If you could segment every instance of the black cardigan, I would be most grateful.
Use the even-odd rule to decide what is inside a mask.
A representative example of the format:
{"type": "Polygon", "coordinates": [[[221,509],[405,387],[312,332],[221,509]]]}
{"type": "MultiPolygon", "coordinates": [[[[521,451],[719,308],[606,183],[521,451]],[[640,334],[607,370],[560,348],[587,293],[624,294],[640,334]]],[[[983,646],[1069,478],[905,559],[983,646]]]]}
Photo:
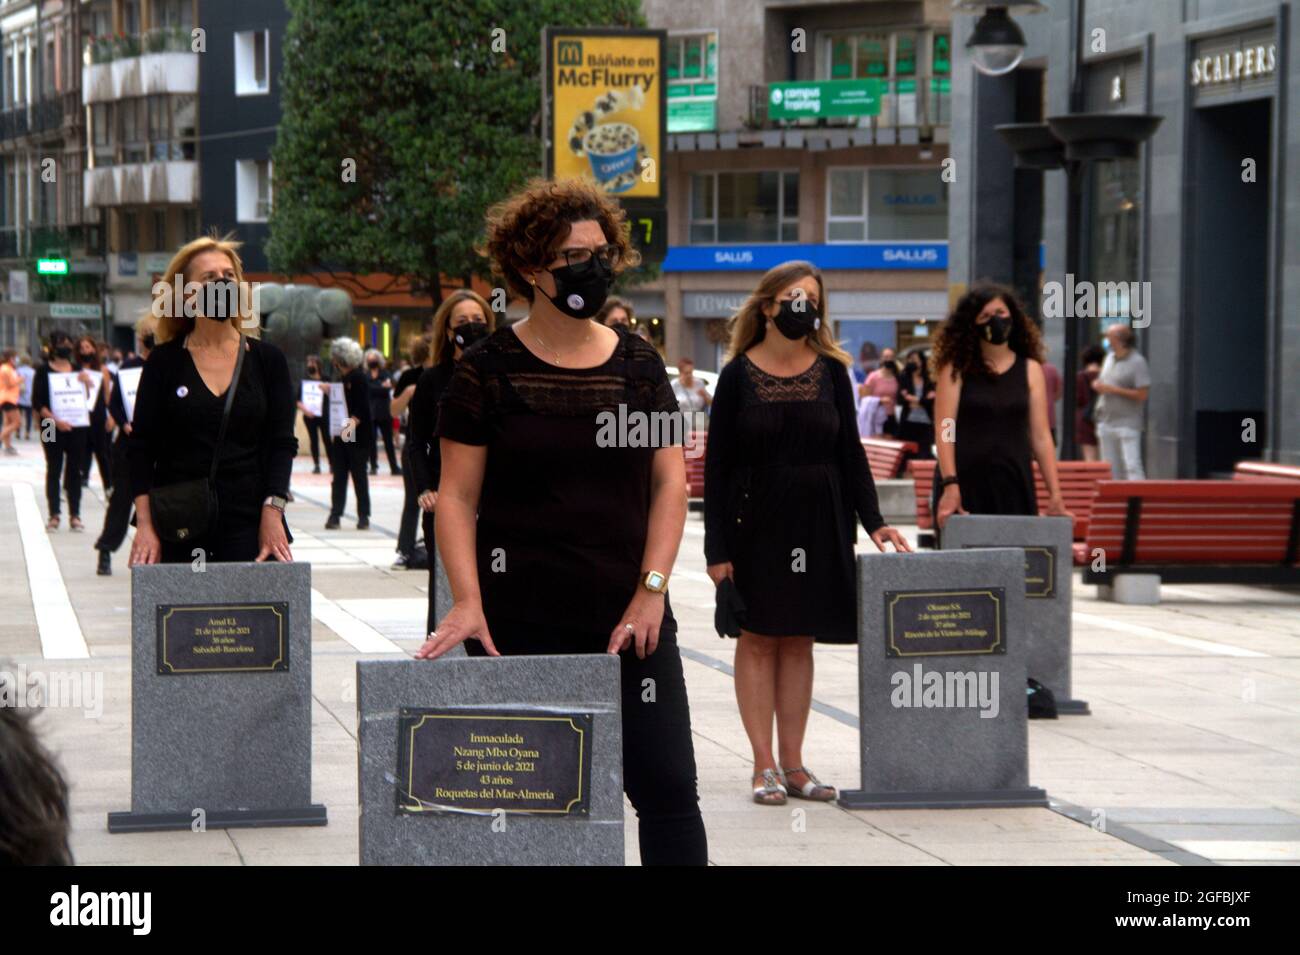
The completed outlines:
{"type": "MultiPolygon", "coordinates": [[[[219,424],[219,409],[204,418],[192,418],[193,427],[167,429],[167,422],[181,421],[194,405],[184,405],[187,395],[177,394],[189,372],[189,357],[178,338],[157,346],[146,361],[137,392],[134,422],[128,445],[132,497],[148,493],[158,477],[166,476],[166,483],[208,477],[212,450],[219,424]]],[[[249,344],[221,458],[234,451],[232,436],[242,427],[245,435],[253,428],[258,446],[256,474],[245,472],[227,476],[248,491],[253,500],[240,500],[240,510],[258,514],[265,496],[287,496],[297,443],[294,431],[296,405],[285,355],[274,346],[249,337],[249,344]],[[241,422],[237,416],[244,388],[261,387],[265,414],[259,422],[241,422]]],[[[219,470],[217,491],[220,496],[224,476],[219,470]]],[[[233,510],[222,503],[223,514],[233,510]]]]}

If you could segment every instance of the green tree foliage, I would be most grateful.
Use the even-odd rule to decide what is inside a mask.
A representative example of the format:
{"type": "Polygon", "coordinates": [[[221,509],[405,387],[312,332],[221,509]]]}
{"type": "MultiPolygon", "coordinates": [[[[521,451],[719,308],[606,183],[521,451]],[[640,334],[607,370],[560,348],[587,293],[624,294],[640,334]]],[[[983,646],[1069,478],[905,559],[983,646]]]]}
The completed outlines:
{"type": "Polygon", "coordinates": [[[541,32],[544,26],[645,26],[637,0],[331,0],[288,0],[291,18],[284,46],[281,123],[274,155],[275,194],[267,253],[273,269],[286,272],[315,270],[406,275],[440,301],[439,276],[487,275],[487,265],[473,250],[481,240],[484,211],[531,176],[541,174],[541,32]]]}

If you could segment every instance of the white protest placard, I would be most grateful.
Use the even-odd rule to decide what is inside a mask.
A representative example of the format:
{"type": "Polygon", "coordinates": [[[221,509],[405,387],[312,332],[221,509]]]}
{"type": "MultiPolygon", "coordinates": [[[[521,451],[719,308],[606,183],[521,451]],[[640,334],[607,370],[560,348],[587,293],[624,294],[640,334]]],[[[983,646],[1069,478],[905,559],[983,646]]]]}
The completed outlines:
{"type": "Polygon", "coordinates": [[[329,433],[331,437],[337,437],[342,435],[348,417],[343,383],[329,383],[327,386],[329,390],[329,433]]]}
{"type": "Polygon", "coordinates": [[[302,380],[301,385],[302,394],[301,399],[307,413],[316,417],[321,417],[324,412],[324,388],[328,387],[327,383],[315,380],[302,380]]]}
{"type": "Polygon", "coordinates": [[[61,373],[52,371],[48,376],[49,381],[50,409],[56,419],[75,427],[88,427],[90,423],[86,389],[75,372],[61,373]]]}
{"type": "Polygon", "coordinates": [[[144,366],[119,370],[117,376],[118,384],[121,391],[121,396],[128,422],[133,422],[136,396],[144,366]]]}
{"type": "Polygon", "coordinates": [[[92,410],[95,408],[103,382],[103,377],[102,372],[96,371],[88,371],[91,381],[87,388],[87,407],[92,410]]]}

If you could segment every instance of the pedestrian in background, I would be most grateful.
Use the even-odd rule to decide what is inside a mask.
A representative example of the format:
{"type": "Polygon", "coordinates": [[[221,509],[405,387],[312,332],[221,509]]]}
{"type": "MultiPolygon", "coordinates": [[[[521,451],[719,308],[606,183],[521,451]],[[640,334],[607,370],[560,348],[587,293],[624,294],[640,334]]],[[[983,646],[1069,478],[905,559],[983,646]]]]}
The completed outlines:
{"type": "Polygon", "coordinates": [[[869,341],[864,341],[859,350],[858,361],[850,366],[849,370],[852,381],[855,386],[860,386],[865,382],[869,374],[879,367],[879,355],[876,345],[869,341]]]}
{"type": "Polygon", "coordinates": [[[116,437],[111,446],[112,489],[106,510],[101,534],[95,544],[98,555],[97,575],[106,576],[112,574],[111,561],[112,555],[121,545],[125,538],[133,505],[129,456],[129,438],[134,426],[126,408],[120,378],[122,371],[143,367],[154,346],[157,321],[151,313],[138,320],[135,327],[136,345],[138,352],[123,360],[116,372],[111,373],[111,387],[108,405],[108,424],[116,429],[116,437]]]}
{"type": "Polygon", "coordinates": [[[1036,459],[1049,493],[1048,515],[1067,515],[1061,493],[1054,446],[1048,426],[1046,385],[1041,366],[1043,353],[1039,331],[1008,287],[981,282],[960,298],[937,335],[933,358],[936,380],[935,421],[939,467],[934,484],[932,508],[940,532],[951,514],[1037,515],[1038,510],[1032,464],[1036,459]]]}
{"type": "Polygon", "coordinates": [[[83,487],[88,486],[92,463],[97,463],[102,485],[106,494],[112,489],[112,470],[109,458],[109,429],[107,423],[107,400],[111,377],[101,360],[101,347],[92,336],[83,335],[75,343],[79,367],[93,378],[98,380],[98,387],[94,391],[94,401],[90,410],[90,427],[87,433],[87,446],[80,468],[80,474],[83,487]]]}
{"type": "Polygon", "coordinates": [[[933,459],[934,429],[933,422],[935,387],[929,375],[927,356],[920,352],[912,352],[906,359],[899,383],[899,402],[901,409],[898,433],[899,440],[916,443],[918,447],[915,457],[919,459],[933,459]]]}
{"type": "Polygon", "coordinates": [[[1096,408],[1096,429],[1102,459],[1111,464],[1114,480],[1145,480],[1142,451],[1142,442],[1144,426],[1144,405],[1148,398],[1151,379],[1146,359],[1134,348],[1135,336],[1129,325],[1113,324],[1107,328],[1105,334],[1110,350],[1093,385],[1093,389],[1099,396],[1096,408]]]}
{"type": "Polygon", "coordinates": [[[360,344],[350,338],[342,337],[331,342],[330,357],[337,380],[343,384],[348,424],[343,433],[332,438],[330,443],[331,491],[331,510],[325,525],[325,529],[337,529],[346,506],[348,480],[350,475],[357,500],[357,530],[368,530],[371,507],[366,463],[373,441],[374,429],[367,376],[360,367],[365,359],[360,344]]]}
{"type": "Polygon", "coordinates": [[[495,326],[495,316],[485,300],[472,290],[462,289],[454,292],[440,305],[432,321],[430,364],[420,377],[410,405],[408,433],[412,479],[420,512],[423,534],[429,556],[428,565],[429,583],[426,633],[431,633],[437,625],[436,604],[435,518],[441,474],[440,442],[436,435],[438,405],[455,368],[465,350],[490,334],[495,326]]]}
{"type": "Polygon", "coordinates": [[[64,492],[67,496],[71,531],[81,531],[84,526],[80,518],[80,507],[82,484],[81,469],[87,450],[89,426],[74,425],[69,421],[56,417],[51,410],[49,375],[53,373],[77,373],[79,383],[88,393],[92,378],[88,372],[76,369],[73,363],[75,355],[72,338],[66,331],[56,330],[49,336],[49,356],[47,361],[36,373],[33,385],[33,405],[39,416],[40,435],[46,459],[46,493],[48,512],[47,529],[53,531],[60,527],[61,509],[59,483],[62,470],[64,492]]]}
{"type": "Polygon", "coordinates": [[[243,276],[238,243],[205,236],[186,244],[173,256],[159,284],[155,344],[140,376],[128,449],[137,525],[129,564],[187,563],[200,556],[210,562],[291,561],[290,537],[284,514],[297,442],[294,432],[295,404],[287,361],[280,349],[244,334],[244,328],[256,328],[256,317],[241,312],[243,276]],[[181,315],[172,314],[171,291],[177,281],[201,285],[202,293],[189,297],[181,315]]]}
{"type": "Polygon", "coordinates": [[[30,356],[23,354],[17,357],[17,370],[22,379],[22,386],[18,403],[23,420],[24,428],[23,439],[27,440],[31,438],[33,412],[32,401],[32,390],[35,372],[30,356]]]}
{"type": "Polygon", "coordinates": [[[1060,371],[1047,359],[1048,349],[1044,344],[1044,360],[1042,364],[1042,369],[1046,386],[1049,429],[1054,445],[1057,441],[1057,427],[1056,406],[1062,395],[1063,385],[1060,371]]]}
{"type": "Polygon", "coordinates": [[[1095,344],[1087,347],[1082,353],[1080,370],[1076,373],[1075,416],[1077,441],[1083,461],[1099,461],[1100,457],[1096,427],[1096,406],[1099,396],[1093,387],[1106,356],[1105,348],[1095,344]]]}
{"type": "Polygon", "coordinates": [[[19,453],[12,443],[13,437],[21,429],[21,417],[18,403],[23,387],[23,380],[17,369],[16,362],[16,353],[14,349],[5,349],[0,355],[0,442],[6,455],[15,456],[19,453]]]}
{"type": "MultiPolygon", "coordinates": [[[[303,414],[305,428],[309,437],[310,450],[313,461],[313,474],[320,474],[320,444],[324,442],[327,459],[329,454],[328,413],[327,395],[322,408],[322,414],[318,416],[308,410],[300,395],[296,405],[303,414]]],[[[322,366],[319,357],[315,355],[309,355],[305,360],[305,381],[323,382],[322,366]]]]}
{"type": "Polygon", "coordinates": [[[375,431],[382,439],[392,475],[400,475],[402,471],[395,454],[391,401],[393,382],[384,357],[377,349],[370,349],[365,352],[367,371],[366,379],[368,390],[372,428],[368,433],[370,438],[369,448],[370,474],[378,475],[378,442],[375,431]]]}
{"type": "Polygon", "coordinates": [[[609,296],[593,320],[598,324],[609,326],[621,326],[631,331],[635,315],[635,309],[629,301],[617,296],[609,296]]]}
{"type": "Polygon", "coordinates": [[[422,374],[432,361],[431,334],[412,337],[409,348],[411,363],[399,376],[395,384],[391,406],[392,415],[404,421],[402,429],[405,436],[400,453],[404,490],[404,500],[397,543],[398,556],[392,567],[399,568],[406,567],[416,550],[416,533],[420,515],[418,500],[419,494],[414,482],[411,459],[412,447],[408,409],[422,374]]]}
{"type": "Polygon", "coordinates": [[[729,578],[747,608],[735,654],[735,693],[753,755],[752,798],[760,804],[783,805],[788,795],[820,801],[835,799],[835,787],[821,783],[805,766],[802,751],[812,696],[814,641],[849,644],[857,641],[856,524],[859,520],[878,549],[909,550],[906,541],[881,517],[874,482],[858,435],[852,385],[847,369],[853,359],[832,338],[821,273],[810,263],[791,260],[768,271],[731,321],[730,357],[716,386],[706,455],[704,517],[707,572],[717,587],[729,578]],[[778,747],[772,750],[775,718],[778,747]]]}
{"type": "Polygon", "coordinates": [[[707,429],[708,423],[707,413],[712,401],[703,382],[694,378],[694,362],[690,357],[684,356],[678,362],[678,377],[672,381],[673,392],[685,421],[688,431],[702,431],[707,429]]]}

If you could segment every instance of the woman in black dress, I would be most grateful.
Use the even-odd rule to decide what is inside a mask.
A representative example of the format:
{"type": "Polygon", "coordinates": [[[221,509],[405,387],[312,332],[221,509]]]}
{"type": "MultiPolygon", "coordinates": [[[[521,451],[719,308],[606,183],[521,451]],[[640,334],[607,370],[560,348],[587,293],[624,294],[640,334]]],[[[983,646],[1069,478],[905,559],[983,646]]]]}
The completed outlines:
{"type": "Polygon", "coordinates": [[[80,425],[76,426],[55,416],[51,407],[49,374],[78,373],[82,386],[88,389],[92,381],[90,373],[74,366],[75,352],[71,336],[65,331],[57,330],[50,335],[48,361],[37,369],[33,381],[32,404],[38,416],[42,445],[46,459],[46,492],[48,511],[47,530],[57,530],[60,524],[60,471],[63,475],[63,488],[68,500],[71,531],[81,531],[84,526],[79,514],[82,485],[81,467],[88,445],[90,427],[80,425]]]}
{"type": "Polygon", "coordinates": [[[380,437],[383,441],[392,475],[400,475],[402,471],[395,454],[394,438],[392,422],[391,401],[393,393],[393,379],[387,367],[386,360],[381,352],[372,348],[365,352],[367,370],[366,375],[373,426],[370,432],[370,475],[378,475],[378,449],[380,437]]]}
{"type": "Polygon", "coordinates": [[[411,481],[421,514],[424,537],[429,554],[428,612],[426,617],[427,633],[436,628],[436,605],[435,517],[441,468],[440,442],[435,433],[438,404],[465,349],[490,334],[495,326],[495,315],[481,296],[469,289],[460,289],[448,296],[434,314],[431,365],[421,374],[411,399],[408,438],[411,481]]]}
{"type": "MultiPolygon", "coordinates": [[[[348,480],[351,476],[357,500],[357,530],[369,529],[370,501],[366,460],[374,440],[374,429],[367,375],[361,368],[364,352],[354,339],[340,337],[331,342],[330,357],[336,379],[343,387],[347,418],[343,433],[330,439],[331,509],[325,525],[326,530],[338,529],[346,504],[348,480]]],[[[327,401],[326,414],[330,411],[327,401]]]]}
{"type": "Polygon", "coordinates": [[[449,577],[455,603],[416,656],[430,659],[465,641],[472,656],[553,653],[612,653],[621,657],[624,785],[638,816],[641,857],[645,864],[707,864],[706,836],[699,808],[688,704],[674,618],[665,593],[687,515],[685,469],[681,446],[623,438],[606,441],[609,416],[626,421],[667,420],[678,410],[662,360],[652,346],[633,335],[592,322],[618,270],[638,259],[627,238],[625,214],[613,199],[588,181],[536,181],[488,212],[487,252],[513,291],[531,301],[527,319],[492,334],[462,354],[438,409],[442,467],[437,502],[437,544],[449,577]],[[654,701],[643,694],[646,679],[654,681],[654,701]]]}
{"type": "Polygon", "coordinates": [[[926,357],[917,351],[908,356],[901,373],[898,399],[901,410],[898,435],[899,440],[914,442],[919,446],[915,456],[919,459],[933,459],[934,428],[933,423],[935,387],[929,376],[926,357]]]}
{"type": "Polygon", "coordinates": [[[1037,460],[1049,493],[1048,514],[1069,516],[1062,503],[1053,442],[1048,423],[1046,384],[1042,369],[1042,345],[1038,328],[1028,317],[1009,288],[981,282],[961,297],[937,336],[932,360],[936,379],[935,419],[937,435],[938,471],[935,482],[935,525],[940,531],[951,514],[1036,515],[1038,511],[1031,461],[1037,460]]]}
{"type": "MultiPolygon", "coordinates": [[[[305,428],[309,436],[311,454],[313,461],[313,474],[321,474],[320,461],[320,444],[324,442],[328,461],[328,414],[316,415],[309,412],[304,402],[300,398],[297,402],[297,407],[303,412],[305,428]]],[[[305,380],[314,381],[323,381],[323,376],[320,359],[317,355],[308,355],[305,361],[305,380]]]]}
{"type": "Polygon", "coordinates": [[[420,512],[410,457],[412,446],[408,411],[422,373],[429,367],[432,355],[431,334],[426,333],[412,338],[409,345],[410,365],[401,372],[394,385],[390,413],[402,421],[401,432],[403,439],[399,453],[404,489],[403,505],[397,543],[397,555],[393,568],[406,568],[412,562],[417,542],[416,538],[420,512]]]}
{"type": "Polygon", "coordinates": [[[782,805],[788,794],[823,801],[835,798],[835,788],[820,783],[803,765],[802,746],[812,695],[814,641],[848,643],[856,641],[855,523],[860,520],[878,549],[909,550],[903,536],[885,525],[857,427],[852,385],[847,370],[853,359],[834,342],[824,314],[825,293],[820,273],[811,263],[792,260],[769,271],[732,320],[731,359],[718,378],[710,424],[705,477],[705,550],[709,575],[716,585],[729,576],[748,609],[735,661],[737,700],[754,755],[754,801],[782,805]],[[773,752],[773,717],[779,738],[779,755],[773,752]]]}
{"type": "Polygon", "coordinates": [[[95,400],[90,410],[90,426],[87,436],[86,452],[80,465],[80,475],[83,487],[88,486],[92,464],[97,461],[102,485],[106,493],[112,489],[112,471],[109,459],[109,430],[107,426],[107,402],[111,386],[111,376],[107,368],[102,367],[96,341],[92,336],[84,335],[77,339],[75,346],[79,369],[98,380],[98,386],[95,390],[95,400]]]}
{"type": "Polygon", "coordinates": [[[292,560],[284,511],[297,441],[294,435],[295,403],[287,363],[280,349],[244,334],[257,323],[249,313],[237,243],[203,237],[184,246],[171,261],[155,296],[154,315],[160,315],[153,348],[140,376],[128,449],[137,525],[129,564],[189,562],[200,548],[206,561],[292,560]],[[237,363],[240,371],[225,434],[220,444],[214,488],[218,512],[204,535],[164,540],[152,517],[150,490],[209,477],[229,388],[234,387],[237,363]],[[182,314],[175,314],[173,287],[178,280],[184,287],[182,314]],[[239,363],[241,341],[245,352],[239,363]]]}

